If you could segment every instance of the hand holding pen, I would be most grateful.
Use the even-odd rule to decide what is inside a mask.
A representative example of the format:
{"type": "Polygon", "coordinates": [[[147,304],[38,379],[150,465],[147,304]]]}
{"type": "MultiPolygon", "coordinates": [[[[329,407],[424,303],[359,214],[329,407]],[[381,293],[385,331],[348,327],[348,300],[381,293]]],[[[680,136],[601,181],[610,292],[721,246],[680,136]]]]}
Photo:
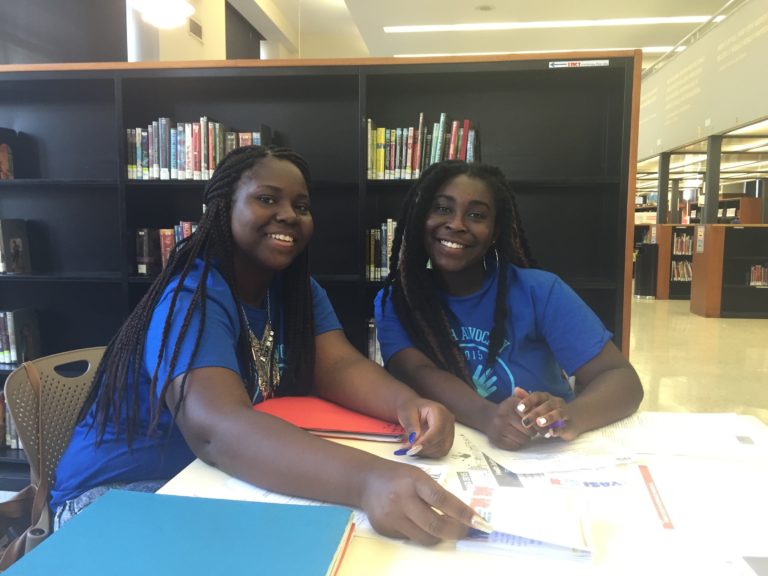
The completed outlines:
{"type": "Polygon", "coordinates": [[[453,442],[454,434],[454,416],[444,407],[438,403],[418,397],[414,397],[399,408],[397,413],[399,421],[408,434],[408,445],[395,451],[395,455],[404,455],[413,456],[418,455],[432,457],[442,457],[449,452],[453,442]]]}
{"type": "Polygon", "coordinates": [[[526,429],[534,431],[545,438],[551,438],[562,437],[570,440],[568,433],[568,422],[567,405],[562,398],[543,392],[533,392],[524,397],[519,399],[516,409],[521,419],[521,423],[526,429]]]}

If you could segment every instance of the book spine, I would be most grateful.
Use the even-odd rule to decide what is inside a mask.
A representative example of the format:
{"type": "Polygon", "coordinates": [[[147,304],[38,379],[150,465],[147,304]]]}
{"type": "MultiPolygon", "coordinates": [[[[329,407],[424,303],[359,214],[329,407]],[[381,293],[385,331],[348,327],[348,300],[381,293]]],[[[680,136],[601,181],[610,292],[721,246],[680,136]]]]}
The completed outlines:
{"type": "Polygon", "coordinates": [[[204,180],[208,180],[208,118],[204,116],[200,118],[199,138],[200,140],[199,152],[200,174],[200,179],[204,180]]]}
{"type": "Polygon", "coordinates": [[[456,154],[458,138],[459,122],[458,120],[454,120],[451,124],[451,128],[448,149],[448,159],[457,159],[457,154],[456,154]]]}
{"type": "Polygon", "coordinates": [[[162,180],[170,180],[170,163],[169,159],[170,155],[170,128],[169,130],[170,119],[166,117],[160,117],[158,121],[159,125],[158,129],[159,133],[159,178],[162,180]]]}
{"type": "Polygon", "coordinates": [[[148,131],[142,128],[141,130],[140,145],[140,151],[141,167],[140,165],[141,173],[139,178],[143,180],[149,180],[149,144],[148,140],[149,138],[148,131]]]}
{"type": "Polygon", "coordinates": [[[177,128],[173,126],[170,130],[170,135],[169,142],[170,146],[169,155],[170,175],[170,179],[175,180],[179,179],[178,166],[178,159],[177,155],[178,151],[178,145],[177,128]]]}
{"type": "Polygon", "coordinates": [[[15,327],[14,312],[9,311],[4,314],[6,314],[6,326],[8,330],[9,337],[10,351],[10,363],[17,363],[19,358],[17,348],[15,327]]]}
{"type": "Polygon", "coordinates": [[[0,311],[0,363],[10,363],[11,360],[10,345],[5,313],[0,311]]]}
{"type": "Polygon", "coordinates": [[[160,157],[161,153],[160,142],[160,137],[159,122],[156,120],[151,123],[152,137],[152,152],[151,175],[151,179],[160,179],[160,157]]]}
{"type": "Polygon", "coordinates": [[[194,122],[192,125],[192,155],[193,169],[192,176],[193,180],[201,180],[201,127],[199,122],[194,122]]]}
{"type": "Polygon", "coordinates": [[[408,130],[406,142],[406,154],[405,169],[404,178],[409,179],[413,179],[413,163],[414,141],[414,128],[409,126],[408,130]]]}
{"type": "Polygon", "coordinates": [[[185,169],[186,179],[193,179],[194,166],[193,143],[193,138],[192,131],[193,133],[192,123],[188,122],[184,123],[185,129],[184,145],[185,169]]]}
{"type": "Polygon", "coordinates": [[[398,179],[402,178],[402,150],[403,132],[402,128],[395,128],[395,149],[394,172],[394,178],[398,179]]]}
{"type": "Polygon", "coordinates": [[[463,125],[461,141],[460,145],[459,158],[465,161],[467,160],[467,150],[469,133],[471,124],[469,119],[465,119],[463,125]]]}
{"type": "Polygon", "coordinates": [[[413,170],[412,177],[415,179],[420,177],[421,170],[423,135],[424,121],[424,114],[422,111],[419,115],[418,129],[416,136],[415,146],[413,154],[413,170]]]}
{"type": "Polygon", "coordinates": [[[366,122],[367,124],[367,153],[366,176],[368,180],[374,179],[375,175],[376,142],[376,129],[372,119],[368,118],[366,122]]]}
{"type": "Polygon", "coordinates": [[[135,178],[135,145],[134,140],[135,134],[133,129],[126,129],[126,140],[127,162],[127,177],[130,181],[135,178]]]}
{"type": "Polygon", "coordinates": [[[207,138],[208,148],[208,171],[205,179],[207,180],[211,178],[217,164],[215,135],[216,131],[216,123],[208,121],[208,134],[207,138]]]}
{"type": "Polygon", "coordinates": [[[376,129],[376,150],[375,179],[383,180],[385,176],[385,139],[386,131],[384,127],[376,129]]]}

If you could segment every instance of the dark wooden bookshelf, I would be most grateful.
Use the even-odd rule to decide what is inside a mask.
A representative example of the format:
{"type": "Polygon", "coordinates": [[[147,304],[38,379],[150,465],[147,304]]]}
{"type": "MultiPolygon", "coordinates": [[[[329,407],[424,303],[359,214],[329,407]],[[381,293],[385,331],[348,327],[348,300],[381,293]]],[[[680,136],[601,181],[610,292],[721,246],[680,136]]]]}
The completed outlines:
{"type": "Polygon", "coordinates": [[[0,125],[22,132],[24,145],[15,156],[18,180],[0,183],[0,215],[28,219],[33,273],[25,278],[0,277],[0,300],[4,309],[28,306],[38,309],[44,355],[82,347],[104,345],[147,290],[151,279],[135,276],[135,229],[169,227],[181,220],[199,220],[205,181],[140,181],[127,179],[125,128],[144,126],[164,115],[176,122],[194,122],[204,115],[237,131],[264,124],[271,126],[273,143],[291,147],[303,154],[312,169],[311,195],[316,230],[309,253],[313,274],[326,289],[352,343],[365,354],[375,285],[365,280],[365,229],[395,217],[412,181],[367,181],[367,117],[380,126],[415,126],[421,111],[430,124],[444,111],[450,119],[469,118],[478,132],[480,160],[499,166],[514,182],[520,210],[538,265],[562,276],[596,311],[625,353],[628,347],[634,197],[632,168],[635,164],[640,72],[639,51],[450,59],[380,59],[279,62],[243,61],[178,64],[152,63],[111,63],[0,67],[0,125]],[[550,60],[596,60],[606,60],[608,65],[550,69],[550,60]]]}
{"type": "Polygon", "coordinates": [[[702,316],[711,317],[763,318],[768,318],[768,289],[749,285],[749,270],[752,265],[768,263],[768,225],[718,225],[705,226],[704,251],[699,253],[694,246],[694,281],[692,286],[691,311],[702,316]]]}

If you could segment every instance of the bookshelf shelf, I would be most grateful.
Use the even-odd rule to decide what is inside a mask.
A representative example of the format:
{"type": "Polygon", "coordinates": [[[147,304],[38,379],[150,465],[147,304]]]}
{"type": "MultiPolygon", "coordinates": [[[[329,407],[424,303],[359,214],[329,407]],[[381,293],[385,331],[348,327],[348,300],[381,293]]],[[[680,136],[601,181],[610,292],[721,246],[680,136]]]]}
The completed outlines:
{"type": "Polygon", "coordinates": [[[165,228],[181,220],[198,221],[205,180],[140,181],[127,179],[126,129],[145,125],[165,115],[175,122],[194,122],[204,115],[238,131],[263,124],[273,128],[273,143],[294,148],[306,158],[312,170],[311,192],[315,231],[311,247],[312,273],[327,291],[351,342],[365,354],[375,284],[365,280],[365,230],[395,216],[412,180],[367,181],[367,117],[381,126],[409,126],[424,112],[426,122],[435,122],[443,111],[450,119],[470,118],[478,133],[480,159],[500,167],[513,182],[534,255],[540,267],[553,271],[576,289],[614,334],[616,345],[628,351],[631,247],[629,166],[633,166],[639,92],[639,51],[607,53],[607,66],[551,70],[547,54],[483,60],[439,59],[409,63],[401,60],[351,60],[326,63],[238,62],[170,68],[124,63],[87,70],[0,70],[0,125],[25,134],[25,144],[15,156],[18,180],[0,183],[0,215],[28,220],[34,274],[24,277],[0,276],[0,298],[3,308],[32,307],[38,309],[43,354],[105,344],[148,288],[151,279],[135,276],[135,231],[139,228],[165,228]]]}

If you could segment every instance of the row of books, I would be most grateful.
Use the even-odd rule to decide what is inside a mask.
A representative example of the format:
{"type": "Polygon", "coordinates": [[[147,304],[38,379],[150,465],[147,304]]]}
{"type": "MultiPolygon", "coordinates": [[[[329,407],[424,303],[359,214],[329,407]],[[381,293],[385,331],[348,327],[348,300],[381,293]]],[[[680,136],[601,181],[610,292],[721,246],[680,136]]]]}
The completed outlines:
{"type": "Polygon", "coordinates": [[[40,357],[40,335],[37,314],[33,308],[21,308],[10,311],[0,310],[0,363],[11,364],[17,364],[40,357]]]}
{"type": "Polygon", "coordinates": [[[430,130],[422,111],[419,115],[418,126],[400,127],[394,128],[378,127],[372,118],[367,118],[367,179],[415,179],[431,164],[448,159],[459,159],[471,162],[478,160],[477,132],[469,119],[457,120],[449,120],[445,112],[440,113],[439,120],[433,123],[430,130]]]}
{"type": "Polygon", "coordinates": [[[127,146],[127,178],[133,180],[206,180],[210,178],[220,160],[232,150],[238,147],[254,144],[270,145],[272,135],[271,128],[265,125],[259,125],[256,129],[247,131],[235,131],[225,128],[223,124],[203,116],[197,122],[178,122],[175,126],[169,117],[161,117],[151,122],[146,128],[140,127],[126,129],[127,146]]]}
{"type": "Polygon", "coordinates": [[[671,280],[674,282],[690,282],[692,279],[692,269],[691,262],[687,260],[681,260],[677,261],[673,261],[671,268],[671,280]]]}
{"type": "Polygon", "coordinates": [[[749,277],[748,279],[750,287],[768,287],[768,262],[764,265],[757,264],[750,267],[749,277]]]}
{"type": "Polygon", "coordinates": [[[175,246],[185,238],[191,236],[197,228],[197,222],[181,221],[172,228],[140,228],[136,230],[136,271],[139,276],[154,276],[160,273],[165,267],[175,246]]]}
{"type": "Polygon", "coordinates": [[[691,255],[693,246],[693,236],[690,234],[681,234],[675,233],[673,236],[673,255],[691,255]]]}
{"type": "Polygon", "coordinates": [[[367,244],[366,257],[365,276],[366,280],[376,281],[385,279],[389,271],[389,262],[392,251],[392,244],[395,232],[396,224],[395,220],[391,219],[386,219],[379,227],[366,230],[366,238],[367,244]]]}
{"type": "Polygon", "coordinates": [[[26,220],[20,219],[0,219],[0,273],[7,274],[27,274],[31,273],[31,263],[27,228],[27,224],[26,220]]]}

